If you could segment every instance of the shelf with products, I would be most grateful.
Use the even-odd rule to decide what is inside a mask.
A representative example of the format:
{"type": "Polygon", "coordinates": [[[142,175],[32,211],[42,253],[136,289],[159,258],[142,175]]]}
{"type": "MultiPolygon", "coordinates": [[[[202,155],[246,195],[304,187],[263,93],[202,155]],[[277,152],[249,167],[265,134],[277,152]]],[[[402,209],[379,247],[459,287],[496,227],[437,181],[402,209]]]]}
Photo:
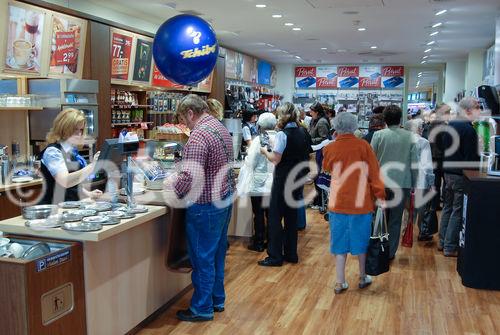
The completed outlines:
{"type": "Polygon", "coordinates": [[[273,111],[280,103],[282,96],[270,86],[262,85],[230,79],[226,81],[225,106],[225,110],[231,110],[233,115],[237,115],[244,110],[258,110],[273,111]]]}

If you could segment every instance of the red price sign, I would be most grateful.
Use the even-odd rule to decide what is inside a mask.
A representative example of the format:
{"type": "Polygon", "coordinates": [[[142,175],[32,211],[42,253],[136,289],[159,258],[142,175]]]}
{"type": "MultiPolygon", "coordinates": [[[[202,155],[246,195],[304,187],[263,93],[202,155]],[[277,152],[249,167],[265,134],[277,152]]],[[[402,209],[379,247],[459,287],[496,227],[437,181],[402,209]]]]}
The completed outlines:
{"type": "Polygon", "coordinates": [[[57,66],[75,64],[77,60],[77,54],[75,46],[75,32],[56,32],[56,40],[55,61],[57,66]]]}
{"type": "Polygon", "coordinates": [[[130,59],[133,37],[128,35],[120,34],[116,32],[112,34],[111,53],[111,77],[114,79],[126,80],[128,79],[130,59]]]}

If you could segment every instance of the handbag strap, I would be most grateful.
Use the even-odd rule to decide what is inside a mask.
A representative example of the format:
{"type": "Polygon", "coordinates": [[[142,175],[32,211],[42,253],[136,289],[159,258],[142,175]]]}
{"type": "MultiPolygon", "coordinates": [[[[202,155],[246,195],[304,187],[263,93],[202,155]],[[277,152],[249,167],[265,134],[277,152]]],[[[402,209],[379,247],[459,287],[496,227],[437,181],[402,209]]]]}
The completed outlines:
{"type": "Polygon", "coordinates": [[[377,207],[376,215],[375,218],[375,222],[373,226],[372,233],[372,237],[379,237],[383,236],[388,233],[387,222],[387,220],[384,209],[380,208],[382,207],[377,207]],[[383,231],[385,228],[385,232],[383,231]]]}

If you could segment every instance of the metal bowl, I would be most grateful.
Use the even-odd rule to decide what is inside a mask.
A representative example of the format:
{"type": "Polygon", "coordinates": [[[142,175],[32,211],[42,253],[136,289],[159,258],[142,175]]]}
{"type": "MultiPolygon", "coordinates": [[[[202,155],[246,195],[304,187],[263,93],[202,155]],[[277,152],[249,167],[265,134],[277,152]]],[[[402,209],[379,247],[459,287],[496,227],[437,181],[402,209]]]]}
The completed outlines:
{"type": "Polygon", "coordinates": [[[50,253],[50,248],[48,244],[44,242],[40,242],[33,245],[24,251],[24,252],[21,256],[21,258],[29,260],[32,260],[47,254],[50,253]]]}
{"type": "Polygon", "coordinates": [[[108,217],[108,220],[104,222],[100,223],[103,225],[115,225],[119,223],[120,223],[121,219],[116,217],[108,217]]]}
{"type": "Polygon", "coordinates": [[[58,210],[58,206],[56,205],[38,205],[34,206],[24,207],[22,213],[23,211],[23,218],[30,220],[39,219],[44,219],[50,216],[51,215],[57,214],[58,210]]]}
{"type": "Polygon", "coordinates": [[[82,217],[86,217],[93,216],[97,215],[97,211],[96,210],[86,209],[80,209],[76,210],[73,210],[68,213],[70,213],[82,216],[82,217]]]}
{"type": "Polygon", "coordinates": [[[94,223],[76,222],[68,222],[63,224],[62,228],[66,230],[72,231],[83,232],[97,231],[102,229],[102,225],[98,223],[94,223]]]}
{"type": "Polygon", "coordinates": [[[112,211],[100,212],[99,215],[113,218],[117,218],[121,219],[121,218],[125,217],[125,212],[120,210],[114,210],[116,211],[112,211]]]}
{"type": "Polygon", "coordinates": [[[127,210],[129,213],[136,214],[144,213],[148,212],[148,208],[142,205],[137,205],[134,207],[127,208],[127,210]]]}
{"type": "Polygon", "coordinates": [[[59,207],[66,209],[76,209],[81,207],[83,203],[80,201],[67,201],[59,203],[59,207]]]}
{"type": "Polygon", "coordinates": [[[91,216],[82,219],[82,223],[95,223],[102,224],[108,221],[109,221],[110,218],[106,216],[91,216]]]}
{"type": "Polygon", "coordinates": [[[82,220],[84,216],[78,213],[70,212],[64,212],[62,215],[62,220],[65,222],[73,222],[80,221],[82,220]]]}
{"type": "Polygon", "coordinates": [[[97,202],[95,203],[86,205],[81,208],[83,209],[87,209],[94,210],[99,212],[104,211],[108,211],[112,209],[112,204],[108,202],[97,202]]]}
{"type": "Polygon", "coordinates": [[[25,222],[25,226],[33,229],[36,230],[40,229],[41,230],[60,227],[62,224],[62,222],[55,221],[51,221],[46,219],[37,219],[33,220],[28,220],[25,222]]]}

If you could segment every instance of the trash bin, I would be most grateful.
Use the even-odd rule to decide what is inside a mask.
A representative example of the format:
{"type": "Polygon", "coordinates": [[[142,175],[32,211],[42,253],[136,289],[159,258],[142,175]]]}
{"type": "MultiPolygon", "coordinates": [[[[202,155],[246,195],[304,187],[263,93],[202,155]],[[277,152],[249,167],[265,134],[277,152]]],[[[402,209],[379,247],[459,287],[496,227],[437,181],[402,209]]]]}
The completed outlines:
{"type": "Polygon", "coordinates": [[[6,238],[10,239],[10,244],[16,243],[22,247],[22,252],[17,245],[17,259],[4,252],[0,259],[0,322],[3,334],[28,334],[39,335],[86,334],[86,323],[82,245],[78,242],[36,238],[24,236],[7,235],[6,238]]]}

